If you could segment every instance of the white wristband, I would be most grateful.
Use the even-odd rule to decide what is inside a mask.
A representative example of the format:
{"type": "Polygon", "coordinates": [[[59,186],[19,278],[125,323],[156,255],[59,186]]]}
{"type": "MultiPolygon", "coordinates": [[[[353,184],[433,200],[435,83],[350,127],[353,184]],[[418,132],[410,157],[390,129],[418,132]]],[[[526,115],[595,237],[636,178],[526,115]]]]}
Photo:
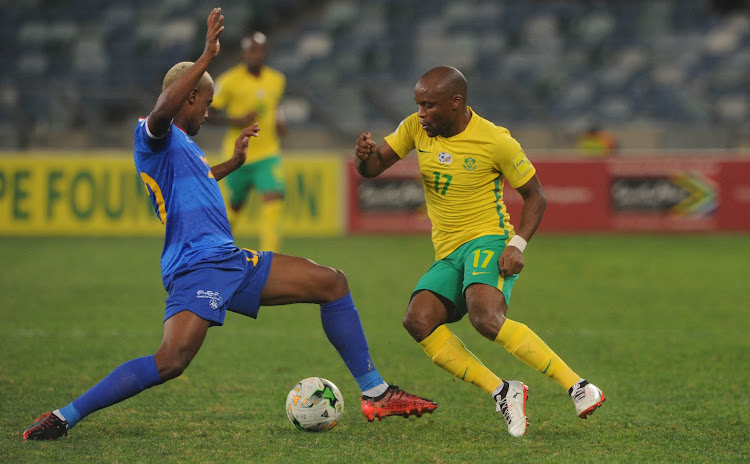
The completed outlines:
{"type": "Polygon", "coordinates": [[[507,245],[508,246],[513,246],[517,248],[523,253],[526,247],[528,242],[522,237],[519,235],[514,235],[510,240],[507,245]]]}

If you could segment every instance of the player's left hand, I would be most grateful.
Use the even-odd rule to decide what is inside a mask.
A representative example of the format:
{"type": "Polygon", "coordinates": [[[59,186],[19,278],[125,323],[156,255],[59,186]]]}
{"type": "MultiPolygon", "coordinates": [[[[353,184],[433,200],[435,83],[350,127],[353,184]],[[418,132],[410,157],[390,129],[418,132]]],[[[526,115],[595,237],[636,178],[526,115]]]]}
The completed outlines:
{"type": "Polygon", "coordinates": [[[498,260],[498,265],[500,274],[503,278],[520,273],[524,266],[523,254],[519,249],[514,246],[506,246],[498,260]]]}
{"type": "Polygon", "coordinates": [[[224,29],[223,23],[224,21],[224,17],[221,13],[221,8],[214,8],[207,18],[207,24],[208,28],[206,36],[206,41],[204,51],[204,55],[208,55],[212,59],[218,55],[220,48],[219,36],[223,33],[224,29]]]}
{"type": "Polygon", "coordinates": [[[245,163],[248,146],[250,137],[257,137],[260,130],[259,124],[257,122],[243,129],[241,133],[236,140],[232,159],[238,167],[245,163]]]}

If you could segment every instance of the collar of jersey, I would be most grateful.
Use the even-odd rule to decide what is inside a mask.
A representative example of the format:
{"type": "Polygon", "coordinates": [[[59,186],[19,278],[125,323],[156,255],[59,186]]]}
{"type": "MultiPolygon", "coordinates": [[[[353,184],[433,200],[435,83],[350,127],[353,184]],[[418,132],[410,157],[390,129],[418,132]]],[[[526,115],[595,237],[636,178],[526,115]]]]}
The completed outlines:
{"type": "Polygon", "coordinates": [[[178,125],[177,124],[173,122],[173,125],[179,129],[186,135],[187,135],[186,131],[178,125]]]}

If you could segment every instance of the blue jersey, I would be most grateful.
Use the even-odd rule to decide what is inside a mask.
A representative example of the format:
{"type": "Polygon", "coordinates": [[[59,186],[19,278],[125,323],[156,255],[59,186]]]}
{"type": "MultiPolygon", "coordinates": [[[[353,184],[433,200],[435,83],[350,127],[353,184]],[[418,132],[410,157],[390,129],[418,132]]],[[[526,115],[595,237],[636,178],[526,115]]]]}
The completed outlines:
{"type": "Polygon", "coordinates": [[[157,216],[166,227],[164,246],[161,258],[161,267],[164,284],[167,289],[175,273],[205,261],[212,262],[238,250],[234,244],[221,191],[203,152],[183,130],[173,124],[167,134],[161,138],[155,138],[148,130],[146,120],[142,118],[134,132],[134,157],[136,169],[145,184],[157,216]]]}

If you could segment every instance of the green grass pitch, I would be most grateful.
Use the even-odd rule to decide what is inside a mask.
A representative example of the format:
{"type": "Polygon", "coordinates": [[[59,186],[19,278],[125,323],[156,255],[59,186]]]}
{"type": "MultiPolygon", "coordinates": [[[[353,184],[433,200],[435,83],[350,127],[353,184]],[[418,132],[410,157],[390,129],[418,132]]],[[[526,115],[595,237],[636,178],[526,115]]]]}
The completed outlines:
{"type": "MultiPolygon", "coordinates": [[[[369,424],[359,412],[359,390],[321,330],[318,308],[312,305],[263,308],[257,321],[229,313],[225,327],[211,329],[201,352],[183,376],[88,417],[57,442],[22,442],[21,432],[41,413],[67,404],[124,361],[152,353],[159,345],[165,295],[158,270],[162,239],[0,238],[0,462],[171,462],[188,463],[307,462],[468,463],[491,462],[656,462],[748,462],[750,458],[750,238],[746,235],[539,235],[525,251],[526,266],[516,286],[508,316],[529,325],[577,372],[603,388],[608,401],[586,421],[576,418],[572,402],[560,388],[475,332],[466,319],[450,327],[485,364],[502,377],[522,380],[531,388],[527,411],[531,424],[526,438],[512,439],[491,398],[474,386],[455,379],[432,363],[400,325],[412,286],[432,260],[432,249],[427,236],[366,236],[331,239],[288,239],[284,250],[346,271],[377,368],[387,380],[441,404],[436,413],[418,419],[393,417],[369,424]],[[287,420],[283,406],[288,390],[301,378],[314,375],[330,378],[343,391],[346,409],[341,423],[330,432],[313,434],[297,431],[287,420]]],[[[255,246],[250,239],[237,241],[242,246],[255,246]]]]}

